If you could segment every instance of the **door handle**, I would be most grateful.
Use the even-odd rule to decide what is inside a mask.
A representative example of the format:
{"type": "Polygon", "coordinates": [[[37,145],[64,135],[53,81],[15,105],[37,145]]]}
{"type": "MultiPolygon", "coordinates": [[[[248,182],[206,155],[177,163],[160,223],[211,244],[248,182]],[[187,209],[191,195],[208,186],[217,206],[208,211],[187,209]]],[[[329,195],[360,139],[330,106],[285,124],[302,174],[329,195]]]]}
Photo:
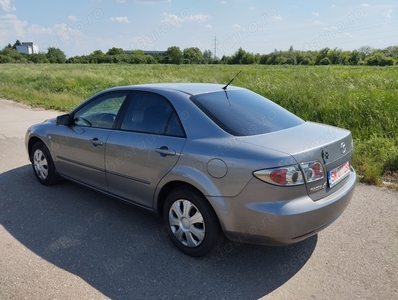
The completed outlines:
{"type": "Polygon", "coordinates": [[[104,143],[103,141],[98,139],[99,138],[94,138],[90,140],[90,141],[94,147],[98,146],[102,146],[104,143]]]}
{"type": "Polygon", "coordinates": [[[169,155],[172,156],[176,155],[176,151],[171,149],[169,149],[165,146],[161,146],[163,147],[157,148],[155,150],[156,152],[160,154],[160,155],[164,157],[165,156],[169,155]]]}

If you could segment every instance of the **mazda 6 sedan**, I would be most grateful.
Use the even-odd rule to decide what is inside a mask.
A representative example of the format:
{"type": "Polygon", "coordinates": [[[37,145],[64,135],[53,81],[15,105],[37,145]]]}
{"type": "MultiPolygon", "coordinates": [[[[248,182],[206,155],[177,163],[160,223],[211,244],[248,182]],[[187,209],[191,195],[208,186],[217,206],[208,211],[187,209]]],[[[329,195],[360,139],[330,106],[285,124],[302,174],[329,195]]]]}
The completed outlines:
{"type": "Polygon", "coordinates": [[[181,251],[192,256],[203,256],[219,248],[225,237],[233,241],[269,245],[286,245],[301,241],[315,234],[329,225],[341,215],[352,197],[357,176],[351,165],[353,144],[350,131],[322,124],[305,121],[262,96],[246,89],[230,85],[192,83],[129,85],[108,89],[94,95],[68,113],[29,127],[26,136],[26,146],[36,179],[44,185],[53,185],[61,179],[73,181],[124,201],[157,213],[163,217],[173,244],[181,251]]]}

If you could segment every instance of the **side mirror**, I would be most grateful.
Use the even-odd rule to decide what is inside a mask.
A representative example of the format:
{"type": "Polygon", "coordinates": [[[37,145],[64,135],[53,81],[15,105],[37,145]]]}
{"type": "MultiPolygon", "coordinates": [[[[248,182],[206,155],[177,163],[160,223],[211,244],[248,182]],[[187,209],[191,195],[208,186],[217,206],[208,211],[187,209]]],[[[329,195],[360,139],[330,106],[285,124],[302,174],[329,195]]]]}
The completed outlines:
{"type": "Polygon", "coordinates": [[[55,122],[57,126],[66,126],[71,125],[72,121],[72,119],[70,115],[68,114],[63,115],[57,116],[55,122]]]}

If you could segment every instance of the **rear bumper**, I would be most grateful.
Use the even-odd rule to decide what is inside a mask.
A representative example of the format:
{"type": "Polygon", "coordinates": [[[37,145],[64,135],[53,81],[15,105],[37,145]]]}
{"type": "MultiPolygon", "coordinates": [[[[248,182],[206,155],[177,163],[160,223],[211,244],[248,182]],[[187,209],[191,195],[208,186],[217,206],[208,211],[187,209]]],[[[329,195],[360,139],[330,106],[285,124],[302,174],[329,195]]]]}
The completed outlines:
{"type": "Polygon", "coordinates": [[[264,191],[264,183],[256,181],[252,181],[238,197],[225,199],[214,199],[217,203],[217,213],[226,236],[231,240],[246,243],[251,243],[269,245],[283,245],[292,244],[303,240],[315,234],[328,226],[336,220],[343,212],[351,200],[356,182],[356,172],[351,168],[351,174],[344,181],[340,183],[335,192],[320,200],[314,202],[306,193],[302,193],[297,198],[279,201],[268,199],[277,198],[279,188],[271,187],[269,191],[264,191]],[[260,186],[262,186],[262,191],[258,191],[260,186]],[[250,199],[257,199],[251,203],[250,199]],[[259,197],[265,200],[258,201],[259,197]],[[256,193],[251,192],[257,189],[256,193]]]}

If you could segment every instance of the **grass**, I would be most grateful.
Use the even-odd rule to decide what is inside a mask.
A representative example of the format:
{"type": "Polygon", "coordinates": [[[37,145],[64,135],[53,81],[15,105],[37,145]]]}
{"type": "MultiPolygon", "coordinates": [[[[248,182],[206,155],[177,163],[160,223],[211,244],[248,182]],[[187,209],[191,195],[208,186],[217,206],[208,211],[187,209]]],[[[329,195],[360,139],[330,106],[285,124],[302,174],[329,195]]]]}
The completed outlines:
{"type": "Polygon", "coordinates": [[[88,97],[97,92],[109,87],[143,83],[168,82],[201,82],[226,83],[241,70],[243,71],[232,84],[250,89],[276,102],[304,119],[346,128],[352,131],[355,143],[354,164],[362,182],[380,185],[383,180],[383,175],[387,174],[390,182],[398,181],[398,68],[394,67],[302,66],[273,66],[251,65],[247,66],[229,65],[129,65],[125,64],[95,65],[63,64],[58,65],[48,64],[2,64],[0,68],[0,97],[22,102],[32,106],[68,111],[88,97]]]}

